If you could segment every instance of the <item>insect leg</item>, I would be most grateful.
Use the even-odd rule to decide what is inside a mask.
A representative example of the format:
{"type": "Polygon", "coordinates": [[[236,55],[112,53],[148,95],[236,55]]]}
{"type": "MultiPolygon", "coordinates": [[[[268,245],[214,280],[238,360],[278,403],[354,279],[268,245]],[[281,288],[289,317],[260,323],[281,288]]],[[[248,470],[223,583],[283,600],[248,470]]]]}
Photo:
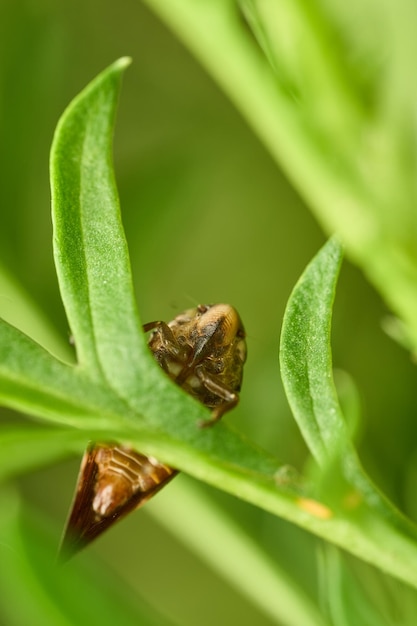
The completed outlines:
{"type": "Polygon", "coordinates": [[[200,427],[205,427],[210,426],[217,422],[222,417],[224,413],[236,406],[239,400],[239,395],[215,377],[206,371],[203,365],[200,365],[195,368],[195,373],[207,390],[217,396],[223,401],[221,404],[214,408],[209,419],[201,421],[199,424],[200,427]]]}
{"type": "Polygon", "coordinates": [[[143,329],[145,333],[154,330],[157,334],[160,340],[162,347],[171,355],[176,358],[184,358],[186,352],[183,346],[180,345],[177,340],[168,324],[162,321],[155,321],[143,325],[143,329]]]}
{"type": "Polygon", "coordinates": [[[164,344],[169,345],[172,343],[176,344],[177,343],[173,333],[168,324],[162,321],[154,321],[143,325],[143,331],[146,333],[150,331],[155,330],[158,334],[160,336],[161,340],[164,344]]]}
{"type": "Polygon", "coordinates": [[[178,341],[169,325],[161,321],[147,323],[143,327],[145,332],[152,330],[154,331],[149,340],[148,344],[156,360],[165,372],[169,375],[171,379],[175,380],[178,373],[178,369],[181,369],[183,363],[189,358],[190,348],[187,344],[183,344],[178,341]]]}

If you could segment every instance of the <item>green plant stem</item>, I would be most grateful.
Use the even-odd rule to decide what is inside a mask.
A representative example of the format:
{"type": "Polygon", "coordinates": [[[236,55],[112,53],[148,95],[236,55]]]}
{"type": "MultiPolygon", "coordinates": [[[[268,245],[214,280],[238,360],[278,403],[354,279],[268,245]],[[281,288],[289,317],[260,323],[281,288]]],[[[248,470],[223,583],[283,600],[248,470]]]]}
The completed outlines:
{"type": "MultiPolygon", "coordinates": [[[[214,78],[235,105],[314,212],[326,232],[339,234],[351,258],[360,265],[393,310],[407,325],[410,342],[417,351],[417,262],[415,252],[415,212],[412,205],[414,189],[404,182],[401,167],[397,177],[392,180],[392,172],[397,171],[402,158],[397,146],[391,142],[390,130],[380,126],[381,120],[370,120],[362,127],[356,125],[356,111],[360,111],[361,103],[351,103],[354,91],[349,89],[351,107],[346,109],[345,127],[352,123],[359,135],[347,153],[325,153],[317,130],[305,123],[304,115],[278,84],[273,70],[239,22],[236,3],[223,0],[196,1],[192,0],[144,0],[164,20],[214,78]],[[402,222],[407,225],[404,231],[396,230],[402,222]],[[361,149],[360,160],[358,164],[358,141],[361,149]],[[382,157],[378,149],[379,145],[383,146],[382,157]],[[393,219],[394,215],[402,215],[402,219],[393,219]]],[[[345,106],[337,73],[333,75],[333,58],[321,69],[328,74],[329,88],[334,90],[334,108],[345,106]]],[[[309,19],[303,7],[293,4],[300,21],[309,19]]],[[[330,124],[324,140],[328,144],[338,133],[330,124]]],[[[283,8],[277,19],[286,20],[283,8]]],[[[324,36],[318,29],[317,38],[324,36]]],[[[295,68],[302,74],[304,68],[295,68]]],[[[280,3],[274,7],[279,12],[280,3]]]]}

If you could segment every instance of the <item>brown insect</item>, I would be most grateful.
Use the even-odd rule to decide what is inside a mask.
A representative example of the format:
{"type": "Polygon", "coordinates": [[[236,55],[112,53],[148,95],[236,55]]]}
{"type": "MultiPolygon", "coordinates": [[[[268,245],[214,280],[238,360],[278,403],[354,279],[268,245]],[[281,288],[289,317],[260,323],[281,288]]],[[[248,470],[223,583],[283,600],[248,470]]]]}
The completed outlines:
{"type": "MultiPolygon", "coordinates": [[[[207,426],[214,423],[238,403],[246,352],[245,332],[239,316],[234,308],[225,304],[203,305],[187,310],[168,323],[157,321],[144,325],[145,332],[152,331],[148,344],[155,358],[162,368],[176,383],[206,406],[212,409],[211,417],[199,426],[207,426]]],[[[146,502],[171,480],[179,472],[154,458],[140,453],[129,447],[102,443],[91,443],[85,452],[80,469],[75,497],[62,542],[61,553],[63,559],[68,558],[92,541],[117,521],[146,502]]]]}

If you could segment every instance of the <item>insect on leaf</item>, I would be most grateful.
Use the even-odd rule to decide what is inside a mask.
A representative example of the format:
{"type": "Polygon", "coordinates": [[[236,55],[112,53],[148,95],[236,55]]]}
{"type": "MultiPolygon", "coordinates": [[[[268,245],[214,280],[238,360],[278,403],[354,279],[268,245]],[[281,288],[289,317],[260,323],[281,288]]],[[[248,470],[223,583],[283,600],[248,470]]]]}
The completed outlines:
{"type": "MultiPolygon", "coordinates": [[[[239,316],[233,307],[223,304],[211,305],[202,305],[184,312],[168,323],[154,322],[146,325],[144,330],[153,330],[148,343],[157,361],[170,378],[203,404],[212,410],[211,418],[199,426],[211,426],[227,411],[234,407],[238,401],[246,353],[245,332],[239,316]]],[[[171,480],[177,474],[176,470],[127,446],[96,443],[90,445],[84,456],[78,480],[77,490],[62,544],[62,555],[64,560],[89,543],[117,521],[146,502],[171,480]]]]}

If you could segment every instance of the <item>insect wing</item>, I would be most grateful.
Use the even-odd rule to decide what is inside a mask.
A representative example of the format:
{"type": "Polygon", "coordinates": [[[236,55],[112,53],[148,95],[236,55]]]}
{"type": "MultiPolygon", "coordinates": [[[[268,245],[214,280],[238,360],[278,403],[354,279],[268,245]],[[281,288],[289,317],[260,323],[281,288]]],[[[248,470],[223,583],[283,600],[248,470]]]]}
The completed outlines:
{"type": "MultiPolygon", "coordinates": [[[[170,378],[212,411],[211,418],[201,423],[200,426],[211,425],[238,403],[244,363],[246,358],[245,332],[237,311],[228,304],[202,305],[183,312],[170,322],[152,322],[144,326],[145,332],[153,331],[149,340],[149,346],[155,359],[170,378]]],[[[85,452],[78,479],[77,489],[61,547],[61,555],[64,560],[92,541],[117,521],[146,502],[176,475],[177,471],[153,458],[123,446],[94,443],[85,452]]]]}
{"type": "Polygon", "coordinates": [[[83,457],[77,484],[77,489],[69,518],[66,526],[60,551],[61,560],[65,561],[100,535],[117,521],[145,503],[171,480],[178,473],[174,469],[157,461],[152,457],[148,457],[128,448],[117,446],[103,446],[95,444],[88,448],[83,457]]]}

